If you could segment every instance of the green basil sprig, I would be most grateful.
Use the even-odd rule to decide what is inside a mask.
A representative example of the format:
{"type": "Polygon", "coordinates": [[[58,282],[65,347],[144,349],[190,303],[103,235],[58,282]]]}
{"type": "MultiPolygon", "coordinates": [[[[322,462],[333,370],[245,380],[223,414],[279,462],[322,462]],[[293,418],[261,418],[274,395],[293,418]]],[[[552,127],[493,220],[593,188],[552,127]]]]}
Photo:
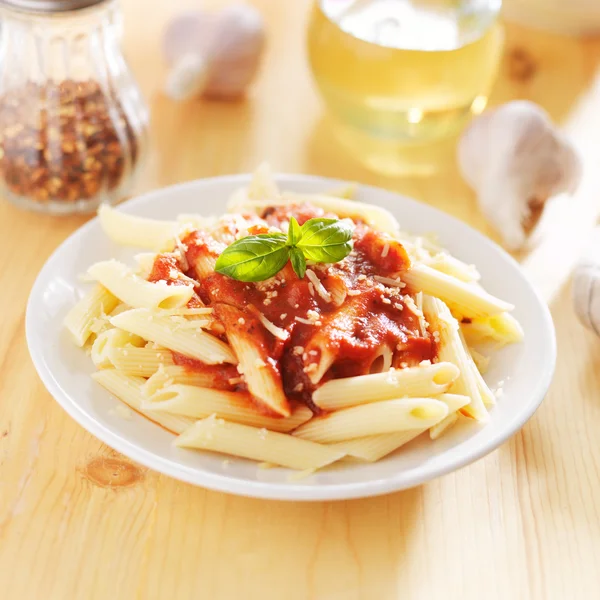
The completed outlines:
{"type": "Polygon", "coordinates": [[[322,263],[334,263],[342,260],[351,252],[353,245],[352,239],[353,225],[346,220],[318,218],[308,220],[301,228],[296,219],[291,217],[287,236],[282,233],[272,233],[247,236],[236,241],[225,249],[216,262],[215,271],[240,281],[249,282],[263,281],[277,274],[290,259],[293,268],[298,277],[303,278],[306,271],[306,260],[322,263]]]}

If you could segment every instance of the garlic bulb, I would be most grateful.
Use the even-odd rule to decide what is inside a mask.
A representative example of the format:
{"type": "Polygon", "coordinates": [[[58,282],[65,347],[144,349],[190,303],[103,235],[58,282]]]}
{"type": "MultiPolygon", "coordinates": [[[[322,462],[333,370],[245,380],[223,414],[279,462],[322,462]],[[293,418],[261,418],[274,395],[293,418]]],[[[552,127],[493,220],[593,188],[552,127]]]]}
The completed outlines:
{"type": "Polygon", "coordinates": [[[578,186],[581,176],[581,162],[572,145],[554,126],[545,111],[533,103],[526,101],[513,101],[486,112],[474,120],[461,137],[458,147],[458,160],[461,173],[469,185],[476,191],[481,210],[499,231],[507,248],[514,250],[522,248],[541,217],[546,201],[553,196],[566,192],[573,193],[578,186]]]}
{"type": "Polygon", "coordinates": [[[171,21],[164,32],[163,45],[165,57],[170,66],[165,87],[166,94],[177,100],[184,100],[196,95],[204,95],[209,97],[232,98],[241,95],[253,78],[258,68],[264,45],[265,36],[262,15],[250,5],[236,4],[215,13],[201,11],[184,13],[171,21]]]}
{"type": "Polygon", "coordinates": [[[576,314],[584,325],[600,336],[600,228],[595,228],[592,233],[587,246],[573,273],[573,301],[576,314]]]}

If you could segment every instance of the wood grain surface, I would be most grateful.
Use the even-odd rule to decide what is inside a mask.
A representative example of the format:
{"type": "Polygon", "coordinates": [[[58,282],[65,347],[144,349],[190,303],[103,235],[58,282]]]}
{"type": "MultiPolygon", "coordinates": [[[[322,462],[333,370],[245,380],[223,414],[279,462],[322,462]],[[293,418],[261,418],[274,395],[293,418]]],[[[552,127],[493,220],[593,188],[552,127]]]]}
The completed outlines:
{"type": "MultiPolygon", "coordinates": [[[[493,454],[460,471],[409,491],[372,499],[314,504],[271,502],[239,498],[192,487],[140,467],[104,446],[71,420],[46,392],[31,364],[23,335],[26,299],[35,276],[48,256],[85,219],[49,217],[26,213],[0,201],[0,281],[2,312],[0,323],[0,596],[3,600],[256,599],[317,600],[392,599],[588,599],[600,597],[600,341],[580,326],[571,307],[569,274],[586,232],[594,226],[600,209],[600,41],[568,39],[507,25],[506,53],[492,102],[524,97],[542,104],[569,132],[584,155],[586,174],[577,196],[555,202],[544,221],[538,246],[520,259],[549,301],[557,330],[559,354],[555,379],[546,401],[525,428],[493,454]]],[[[450,161],[439,175],[426,179],[388,180],[364,170],[333,143],[307,68],[303,42],[308,1],[256,0],[266,19],[269,32],[267,55],[257,82],[245,102],[174,104],[160,92],[164,74],[159,45],[160,33],[169,14],[198,2],[125,1],[125,50],[152,110],[152,152],[136,192],[205,176],[248,171],[265,158],[278,170],[347,178],[404,192],[453,214],[493,237],[493,233],[478,212],[474,199],[450,161]]]]}

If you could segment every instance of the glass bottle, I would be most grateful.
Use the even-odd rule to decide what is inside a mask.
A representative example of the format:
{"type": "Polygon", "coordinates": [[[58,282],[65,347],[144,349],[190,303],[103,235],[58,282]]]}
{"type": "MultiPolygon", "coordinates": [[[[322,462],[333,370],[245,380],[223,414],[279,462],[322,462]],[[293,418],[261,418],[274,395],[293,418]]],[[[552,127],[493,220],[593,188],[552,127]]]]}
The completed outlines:
{"type": "Polygon", "coordinates": [[[377,171],[391,175],[409,173],[431,154],[431,143],[455,135],[472,115],[483,110],[500,60],[503,43],[503,32],[497,20],[502,0],[315,0],[307,35],[309,61],[313,75],[333,120],[338,138],[362,162],[377,171]]]}
{"type": "Polygon", "coordinates": [[[0,194],[16,205],[38,211],[59,214],[93,212],[101,202],[113,203],[127,194],[147,146],[148,112],[120,48],[120,14],[116,0],[0,0],[2,31],[0,37],[0,194]]]}

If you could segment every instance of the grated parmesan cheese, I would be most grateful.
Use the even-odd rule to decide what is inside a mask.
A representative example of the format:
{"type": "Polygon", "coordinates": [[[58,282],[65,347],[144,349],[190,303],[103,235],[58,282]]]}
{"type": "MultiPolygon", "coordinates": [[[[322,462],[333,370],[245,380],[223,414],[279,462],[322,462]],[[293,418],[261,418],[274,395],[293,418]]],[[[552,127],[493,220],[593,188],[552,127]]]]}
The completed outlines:
{"type": "Polygon", "coordinates": [[[262,313],[258,312],[257,313],[258,318],[264,327],[273,335],[277,338],[283,341],[287,341],[289,335],[287,331],[277,326],[266,318],[262,313]]]}
{"type": "Polygon", "coordinates": [[[326,289],[321,282],[313,270],[307,268],[306,273],[308,278],[313,285],[314,289],[325,302],[331,302],[332,298],[330,293],[326,289]]]}
{"type": "Polygon", "coordinates": [[[388,286],[395,287],[403,288],[407,285],[398,278],[394,279],[393,278],[385,277],[377,275],[373,275],[374,279],[378,282],[388,286]]]}
{"type": "Polygon", "coordinates": [[[390,244],[386,241],[383,247],[381,254],[381,258],[384,258],[388,255],[390,246],[388,245],[390,244]]]}
{"type": "Polygon", "coordinates": [[[305,318],[297,316],[295,316],[295,320],[299,322],[304,324],[311,325],[315,324],[315,322],[305,318]]]}

